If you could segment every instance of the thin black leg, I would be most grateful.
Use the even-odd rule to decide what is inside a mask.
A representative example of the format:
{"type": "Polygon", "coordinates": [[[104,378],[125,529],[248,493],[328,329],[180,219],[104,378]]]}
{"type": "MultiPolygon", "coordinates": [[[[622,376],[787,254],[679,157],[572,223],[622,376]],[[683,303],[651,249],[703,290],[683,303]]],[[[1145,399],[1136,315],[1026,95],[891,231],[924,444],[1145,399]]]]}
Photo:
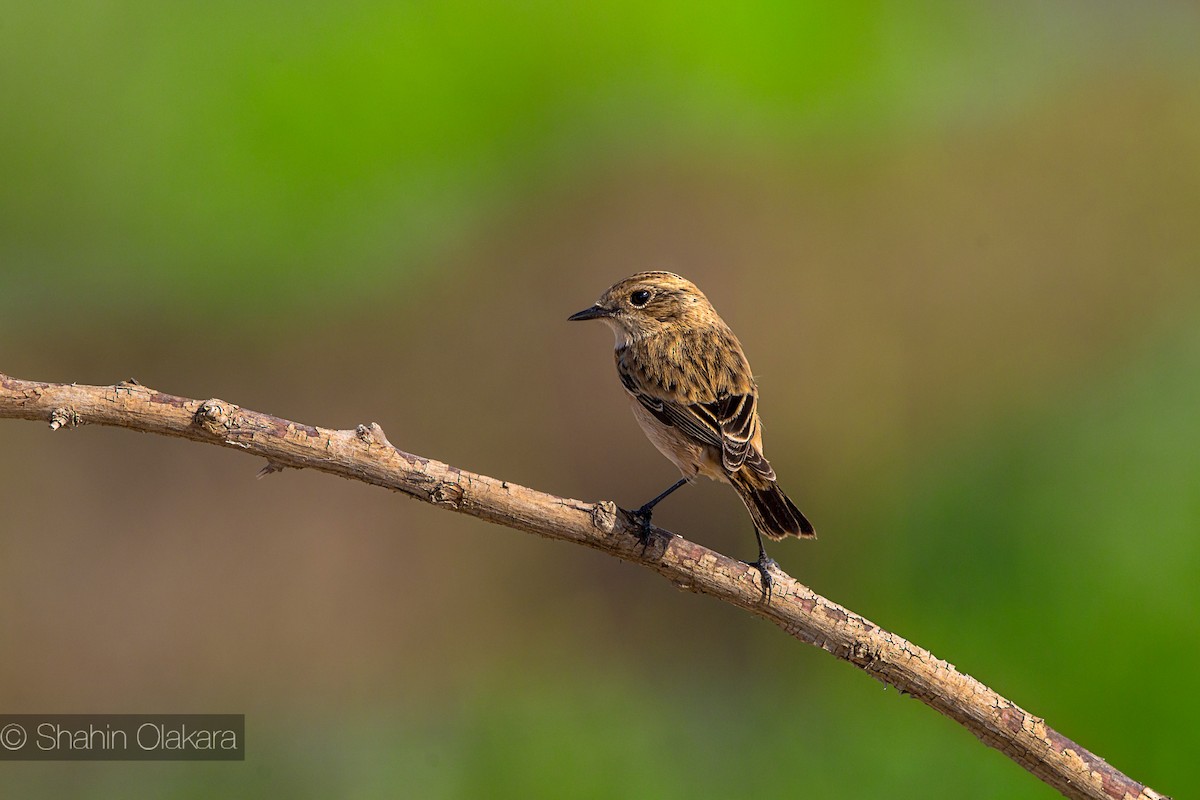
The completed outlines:
{"type": "Polygon", "coordinates": [[[688,482],[688,478],[684,477],[679,479],[678,481],[654,498],[639,508],[635,513],[636,516],[643,517],[648,524],[652,510],[658,503],[688,482]]]}
{"type": "Polygon", "coordinates": [[[769,604],[771,598],[773,583],[769,570],[774,567],[778,566],[776,562],[767,556],[760,531],[755,526],[755,533],[759,547],[758,561],[752,563],[746,562],[758,570],[762,578],[763,593],[766,600],[769,604]]]}
{"type": "Polygon", "coordinates": [[[651,530],[651,522],[652,509],[661,501],[688,482],[688,478],[683,477],[664,491],[632,513],[633,517],[640,523],[641,529],[640,535],[643,545],[643,551],[649,545],[651,530]]]}

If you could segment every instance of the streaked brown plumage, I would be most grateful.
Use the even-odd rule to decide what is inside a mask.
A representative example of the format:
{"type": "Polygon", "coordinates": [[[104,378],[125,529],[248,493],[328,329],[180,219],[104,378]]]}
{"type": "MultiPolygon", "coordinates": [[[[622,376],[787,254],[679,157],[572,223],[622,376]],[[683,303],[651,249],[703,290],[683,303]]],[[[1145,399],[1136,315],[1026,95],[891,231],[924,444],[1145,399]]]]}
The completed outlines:
{"type": "MultiPolygon", "coordinates": [[[[813,537],[813,527],[776,483],[776,475],[763,454],[761,424],[757,411],[757,387],[739,341],[695,284],[670,272],[645,272],[631,276],[610,287],[593,306],[572,316],[571,320],[602,319],[616,332],[616,365],[621,382],[629,394],[635,416],[652,444],[679,468],[687,482],[699,475],[734,485],[749,511],[757,531],[775,540],[790,535],[813,537]]],[[[647,524],[652,506],[684,482],[679,483],[638,510],[647,524]]],[[[769,586],[761,543],[759,566],[769,586]]]]}

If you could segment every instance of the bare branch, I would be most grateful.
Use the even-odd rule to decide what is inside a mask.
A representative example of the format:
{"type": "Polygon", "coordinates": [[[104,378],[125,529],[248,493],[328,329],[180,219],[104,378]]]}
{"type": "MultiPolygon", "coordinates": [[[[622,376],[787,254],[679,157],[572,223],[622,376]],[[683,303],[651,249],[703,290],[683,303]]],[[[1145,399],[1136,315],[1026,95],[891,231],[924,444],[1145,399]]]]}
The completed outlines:
{"type": "Polygon", "coordinates": [[[679,588],[713,596],[769,620],[800,641],[816,645],[963,725],[984,743],[1000,751],[1069,798],[1150,799],[1164,796],[1128,777],[1021,708],[929,652],[817,594],[787,575],[776,574],[771,602],[765,602],[757,569],[656,527],[653,546],[644,552],[631,516],[610,501],[592,503],[555,496],[404,452],[392,445],[377,424],[360,425],[354,430],[332,430],[310,426],[253,411],[216,398],[202,401],[164,394],[130,381],[102,387],[24,381],[0,374],[0,417],[47,421],[54,430],[85,424],[117,426],[225,446],[268,459],[261,476],[287,467],[311,468],[395,490],[415,498],[508,527],[584,545],[653,569],[679,588]]]}

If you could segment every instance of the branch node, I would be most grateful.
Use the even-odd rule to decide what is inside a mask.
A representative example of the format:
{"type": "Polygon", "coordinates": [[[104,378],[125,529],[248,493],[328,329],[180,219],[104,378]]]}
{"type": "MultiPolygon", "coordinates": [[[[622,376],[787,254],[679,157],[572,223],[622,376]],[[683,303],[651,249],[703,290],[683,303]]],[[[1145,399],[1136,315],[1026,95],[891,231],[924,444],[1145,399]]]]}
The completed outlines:
{"type": "Polygon", "coordinates": [[[196,411],[193,419],[194,423],[211,435],[223,437],[232,427],[230,412],[227,408],[232,409],[232,405],[218,399],[213,398],[203,402],[196,411]]]}
{"type": "Polygon", "coordinates": [[[871,672],[876,662],[881,657],[881,650],[878,643],[865,641],[855,641],[848,649],[846,654],[847,659],[865,671],[871,672]]]}
{"type": "Polygon", "coordinates": [[[69,406],[54,408],[49,417],[49,426],[52,431],[62,428],[72,428],[82,424],[82,419],[75,409],[69,406]]]}
{"type": "MultiPolygon", "coordinates": [[[[593,526],[607,534],[611,534],[616,527],[617,519],[617,505],[611,501],[606,500],[593,504],[591,511],[591,517],[593,526]]],[[[504,488],[508,488],[506,483],[504,488]]]]}
{"type": "Polygon", "coordinates": [[[429,501],[436,505],[441,505],[456,509],[460,507],[464,494],[464,490],[458,483],[446,481],[438,481],[430,492],[429,501]]]}
{"type": "Polygon", "coordinates": [[[373,422],[368,425],[360,424],[356,426],[355,432],[355,436],[369,445],[373,443],[379,443],[395,449],[395,446],[391,444],[381,427],[377,423],[373,422]]]}

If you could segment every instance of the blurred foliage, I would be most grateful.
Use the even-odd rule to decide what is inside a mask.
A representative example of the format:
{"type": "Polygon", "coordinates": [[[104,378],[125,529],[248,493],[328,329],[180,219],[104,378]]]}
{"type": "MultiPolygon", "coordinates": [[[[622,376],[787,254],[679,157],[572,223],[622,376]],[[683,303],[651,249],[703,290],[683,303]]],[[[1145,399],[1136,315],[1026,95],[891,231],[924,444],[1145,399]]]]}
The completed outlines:
{"type": "MultiPolygon", "coordinates": [[[[743,337],[761,378],[772,462],[819,525],[821,541],[773,553],[813,588],[957,664],[1135,777],[1178,797],[1195,787],[1191,679],[1200,650],[1199,340],[1200,69],[1195,8],[1104,3],[420,3],[5,3],[0,42],[0,370],[30,378],[110,382],[132,373],[162,391],[220,397],[290,417],[338,427],[377,418],[400,447],[552,491],[639,503],[671,479],[629,420],[597,332],[564,334],[562,319],[635,268],[664,265],[694,277],[743,337]]],[[[0,537],[0,706],[17,712],[245,711],[249,740],[245,764],[6,764],[0,788],[13,796],[724,797],[776,792],[875,797],[1053,797],[1049,789],[926,708],[722,605],[670,591],[642,571],[329,479],[291,471],[256,484],[243,456],[92,428],[50,438],[23,422],[0,425],[5,534],[0,537]]],[[[664,523],[726,552],[751,555],[743,512],[718,486],[702,486],[661,512],[664,523]]]]}
{"type": "Polygon", "coordinates": [[[86,311],[173,302],[204,313],[272,313],[351,299],[362,282],[419,273],[430,252],[541,181],[562,180],[637,153],[750,154],[765,146],[785,152],[828,142],[987,118],[1050,83],[1069,81],[1117,35],[1132,43],[1120,55],[1164,59],[1184,56],[1192,43],[1167,8],[1152,17],[1129,10],[1025,4],[896,6],[880,2],[724,4],[410,2],[402,3],[178,4],[94,1],[59,6],[9,2],[0,34],[0,262],[0,311],[5,317],[77,298],[86,311]],[[323,278],[335,269],[343,279],[333,286],[323,278]],[[1142,46],[1125,28],[1143,29],[1142,46]]]}

